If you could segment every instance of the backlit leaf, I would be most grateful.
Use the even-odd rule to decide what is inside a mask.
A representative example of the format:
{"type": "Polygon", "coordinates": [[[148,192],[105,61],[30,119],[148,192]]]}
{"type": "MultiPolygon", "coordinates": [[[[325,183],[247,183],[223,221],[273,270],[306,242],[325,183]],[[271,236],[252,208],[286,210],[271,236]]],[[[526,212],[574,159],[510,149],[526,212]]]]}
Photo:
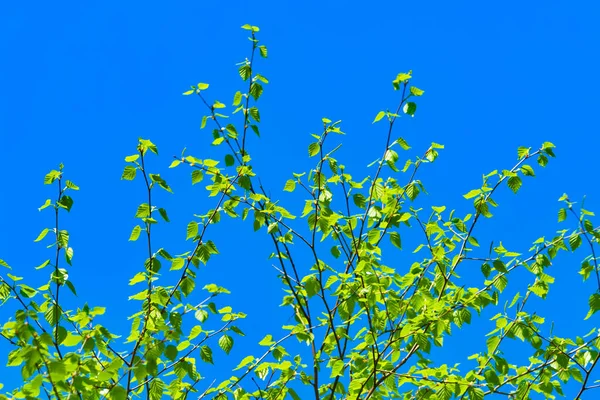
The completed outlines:
{"type": "Polygon", "coordinates": [[[232,337],[228,335],[224,335],[219,339],[218,343],[221,349],[227,354],[230,352],[233,346],[234,342],[232,337]]]}

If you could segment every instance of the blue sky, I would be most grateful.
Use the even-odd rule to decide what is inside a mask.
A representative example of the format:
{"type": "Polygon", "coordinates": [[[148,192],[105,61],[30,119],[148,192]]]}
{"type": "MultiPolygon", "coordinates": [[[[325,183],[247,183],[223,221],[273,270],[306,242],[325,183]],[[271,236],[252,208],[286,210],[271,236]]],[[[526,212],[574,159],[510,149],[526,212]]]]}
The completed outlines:
{"type": "MultiPolygon", "coordinates": [[[[338,158],[358,175],[368,174],[365,166],[380,155],[385,133],[383,126],[370,124],[377,112],[398,102],[390,83],[397,73],[413,69],[415,85],[425,90],[414,119],[402,118],[397,130],[420,154],[433,140],[446,146],[436,164],[426,167],[421,177],[431,196],[422,204],[445,204],[466,214],[470,205],[460,196],[480,184],[481,174],[515,165],[517,146],[538,146],[546,140],[555,143],[558,157],[534,179],[527,180],[517,197],[504,188],[496,218],[481,225],[481,238],[503,239],[506,247],[524,252],[538,236],[550,236],[560,227],[556,222],[559,196],[566,192],[575,202],[587,195],[586,208],[600,210],[600,192],[595,180],[600,82],[597,42],[600,35],[600,7],[591,1],[475,2],[286,2],[101,2],[3,2],[0,8],[0,49],[3,59],[0,76],[0,164],[5,171],[0,206],[0,256],[20,274],[40,285],[48,277],[34,274],[33,269],[52,254],[33,240],[41,229],[52,225],[52,214],[36,210],[55,189],[42,186],[44,174],[63,161],[67,177],[80,186],[72,212],[61,221],[71,234],[75,255],[71,276],[81,296],[73,304],[107,305],[111,317],[102,321],[113,330],[124,330],[124,320],[134,309],[122,304],[133,291],[126,283],[143,266],[144,244],[127,242],[138,203],[145,201],[142,183],[119,181],[125,156],[134,153],[138,137],[150,138],[158,145],[161,156],[151,160],[151,169],[165,175],[176,195],[159,195],[158,200],[169,212],[172,222],[157,229],[158,242],[173,253],[189,250],[184,227],[193,215],[212,207],[201,189],[189,186],[189,170],[166,170],[172,158],[186,146],[189,153],[205,159],[211,152],[209,132],[198,129],[204,111],[198,101],[180,94],[194,83],[210,82],[209,97],[229,104],[235,91],[242,88],[235,65],[249,54],[246,33],[238,28],[247,22],[261,27],[260,40],[269,47],[269,58],[256,66],[270,81],[260,102],[263,138],[250,140],[251,154],[263,184],[273,195],[293,204],[294,197],[280,192],[291,173],[307,170],[314,165],[305,152],[312,133],[319,132],[322,116],[341,121],[347,135],[338,158]]],[[[268,256],[271,251],[267,236],[252,233],[251,227],[236,222],[215,226],[212,235],[222,253],[201,271],[200,281],[220,283],[234,291],[227,301],[250,315],[242,327],[248,332],[247,347],[286,322],[288,311],[277,308],[283,294],[268,256]]],[[[553,274],[559,278],[547,302],[534,305],[563,333],[586,333],[590,326],[581,322],[592,286],[580,284],[578,255],[553,265],[553,274]]],[[[455,340],[481,340],[481,347],[467,354],[484,350],[484,341],[472,332],[455,340]]],[[[450,360],[465,361],[458,348],[443,355],[450,360]]],[[[7,351],[0,345],[0,357],[7,351]]]]}

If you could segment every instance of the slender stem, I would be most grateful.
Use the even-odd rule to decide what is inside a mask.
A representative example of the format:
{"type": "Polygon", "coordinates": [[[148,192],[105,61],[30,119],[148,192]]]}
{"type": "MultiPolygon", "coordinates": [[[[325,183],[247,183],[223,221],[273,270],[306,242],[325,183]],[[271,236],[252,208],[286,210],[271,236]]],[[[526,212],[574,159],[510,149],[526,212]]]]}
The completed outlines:
{"type": "Polygon", "coordinates": [[[145,225],[147,237],[148,263],[146,267],[147,279],[148,286],[145,304],[147,308],[144,317],[144,321],[142,329],[131,354],[129,364],[130,366],[127,379],[127,387],[126,392],[128,398],[131,391],[131,386],[133,375],[133,367],[135,362],[135,358],[144,340],[148,327],[149,320],[153,309],[152,302],[152,298],[153,284],[152,284],[154,272],[153,270],[154,266],[151,239],[151,224],[149,220],[152,216],[152,186],[149,182],[144,160],[145,156],[145,151],[140,146],[139,150],[141,162],[141,171],[146,185],[148,204],[148,214],[145,221],[145,225]]]}
{"type": "Polygon", "coordinates": [[[62,359],[61,351],[58,345],[59,343],[59,329],[61,316],[60,311],[59,304],[60,286],[61,288],[62,275],[59,268],[59,260],[60,252],[62,248],[59,227],[59,211],[60,207],[59,204],[62,198],[63,193],[62,190],[62,172],[57,181],[58,191],[58,195],[55,207],[55,225],[56,247],[54,277],[56,286],[55,291],[55,303],[53,311],[53,316],[55,325],[54,328],[54,339],[59,357],[62,359]]]}
{"type": "MultiPolygon", "coordinates": [[[[253,66],[254,58],[256,47],[256,40],[254,31],[252,31],[252,48],[250,61],[249,65],[251,73],[249,79],[249,84],[245,107],[243,111],[244,113],[244,124],[242,138],[241,154],[243,158],[246,154],[246,146],[245,148],[246,141],[247,131],[249,119],[249,103],[251,94],[250,94],[253,82],[253,66]]],[[[245,161],[243,164],[245,165],[245,161]]]]}
{"type": "Polygon", "coordinates": [[[600,272],[598,266],[595,249],[594,245],[588,234],[586,229],[583,223],[583,217],[579,218],[571,206],[569,209],[578,220],[581,231],[589,246],[592,254],[592,258],[594,263],[594,269],[597,281],[597,286],[599,292],[600,290],[600,272]]]}

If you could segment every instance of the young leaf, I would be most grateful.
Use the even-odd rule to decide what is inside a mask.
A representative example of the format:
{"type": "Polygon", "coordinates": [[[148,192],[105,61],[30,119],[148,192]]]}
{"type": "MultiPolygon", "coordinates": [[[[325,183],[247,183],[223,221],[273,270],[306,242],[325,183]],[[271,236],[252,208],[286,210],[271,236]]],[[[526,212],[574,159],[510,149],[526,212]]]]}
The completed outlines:
{"type": "Polygon", "coordinates": [[[521,168],[521,172],[526,176],[536,176],[532,167],[528,165],[522,165],[521,168]]]}
{"type": "Polygon", "coordinates": [[[567,219],[567,210],[564,208],[560,208],[558,212],[558,222],[562,222],[567,219]]]}
{"type": "Polygon", "coordinates": [[[412,86],[411,85],[410,90],[411,94],[415,96],[422,96],[424,93],[424,91],[416,87],[412,86]]]}
{"type": "Polygon", "coordinates": [[[267,58],[268,56],[268,51],[266,46],[262,45],[260,46],[259,47],[260,54],[263,58],[267,58]]]}
{"type": "Polygon", "coordinates": [[[376,116],[373,122],[374,123],[375,123],[381,120],[386,114],[384,111],[380,111],[376,116]]]}
{"type": "Polygon", "coordinates": [[[121,177],[122,180],[132,180],[135,178],[137,170],[137,168],[133,166],[129,165],[125,166],[125,167],[121,177]]]}
{"type": "Polygon", "coordinates": [[[192,178],[192,185],[194,185],[202,181],[203,177],[203,173],[201,170],[197,169],[195,170],[193,170],[191,174],[192,178]]]}
{"type": "Polygon", "coordinates": [[[403,109],[404,113],[413,117],[416,111],[417,107],[416,103],[412,102],[408,102],[404,105],[403,109]]]}
{"type": "Polygon", "coordinates": [[[218,343],[221,349],[227,354],[229,354],[233,346],[234,342],[232,337],[228,335],[224,334],[219,340],[218,343]]]}
{"type": "Polygon", "coordinates": [[[507,182],[509,188],[516,194],[522,185],[522,182],[520,177],[516,176],[513,176],[509,178],[507,182]]]}
{"type": "Polygon", "coordinates": [[[186,240],[192,239],[196,237],[198,233],[198,224],[196,221],[192,221],[188,224],[187,229],[187,233],[186,240]]]}
{"type": "Polygon", "coordinates": [[[34,241],[34,242],[38,242],[42,240],[47,234],[50,230],[51,229],[45,228],[38,236],[34,241]]]}
{"type": "Polygon", "coordinates": [[[129,241],[135,241],[138,239],[141,232],[141,227],[138,225],[136,225],[133,229],[130,235],[129,241]]]}
{"type": "Polygon", "coordinates": [[[166,209],[162,208],[159,208],[158,211],[161,216],[165,221],[166,222],[170,222],[169,218],[168,217],[166,209]]]}
{"type": "Polygon", "coordinates": [[[466,199],[470,199],[474,197],[478,196],[482,193],[481,189],[474,189],[462,196],[466,199]]]}
{"type": "Polygon", "coordinates": [[[320,144],[316,142],[309,144],[308,150],[309,156],[312,157],[320,153],[320,144]]]}
{"type": "Polygon", "coordinates": [[[212,351],[207,345],[205,345],[200,348],[200,355],[202,360],[208,363],[213,364],[212,351]]]}
{"type": "Polygon", "coordinates": [[[395,231],[390,231],[389,234],[390,239],[392,244],[399,249],[402,249],[401,243],[401,239],[399,233],[395,231]]]}
{"type": "Polygon", "coordinates": [[[595,293],[590,296],[588,303],[589,303],[589,311],[584,319],[587,320],[599,310],[600,310],[600,294],[596,293],[595,293]]]}
{"type": "Polygon", "coordinates": [[[287,180],[285,185],[284,187],[284,191],[291,192],[293,192],[295,189],[296,183],[294,180],[290,179],[291,180],[287,180]]]}

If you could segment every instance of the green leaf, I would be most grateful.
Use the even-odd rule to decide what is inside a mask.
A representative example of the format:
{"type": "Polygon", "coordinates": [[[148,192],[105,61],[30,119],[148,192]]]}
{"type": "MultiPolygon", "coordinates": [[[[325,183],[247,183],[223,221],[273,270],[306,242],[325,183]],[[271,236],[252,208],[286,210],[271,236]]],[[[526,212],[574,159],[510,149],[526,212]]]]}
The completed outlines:
{"type": "Polygon", "coordinates": [[[509,308],[512,308],[517,302],[520,298],[521,298],[520,293],[516,293],[516,294],[513,298],[509,306],[509,308]]]}
{"type": "Polygon", "coordinates": [[[202,171],[198,169],[194,169],[191,174],[192,178],[192,185],[194,185],[202,181],[204,176],[202,171]]]}
{"type": "Polygon", "coordinates": [[[411,86],[410,89],[411,94],[415,96],[422,96],[424,93],[424,91],[414,86],[411,86]]]}
{"type": "Polygon", "coordinates": [[[50,230],[51,229],[45,228],[38,236],[34,241],[34,242],[38,242],[42,240],[47,234],[50,230]]]}
{"type": "Polygon", "coordinates": [[[269,224],[267,229],[267,233],[271,234],[279,231],[279,225],[277,222],[273,222],[269,224]]]}
{"type": "Polygon", "coordinates": [[[37,270],[42,269],[49,265],[50,264],[50,260],[47,260],[45,261],[41,264],[38,266],[34,268],[37,270]]]}
{"type": "MultiPolygon", "coordinates": [[[[24,278],[17,276],[13,275],[9,273],[6,275],[11,279],[16,282],[21,280],[24,278]]],[[[49,264],[49,260],[47,260],[48,262],[49,264]]]]}
{"type": "Polygon", "coordinates": [[[171,193],[173,192],[167,183],[160,175],[161,174],[149,174],[150,179],[157,184],[162,188],[167,191],[171,193]]]}
{"type": "Polygon", "coordinates": [[[19,291],[19,292],[23,297],[28,298],[33,298],[38,292],[38,291],[24,284],[20,284],[22,285],[18,285],[20,290],[19,291]]]}
{"type": "Polygon", "coordinates": [[[199,91],[208,89],[209,88],[209,84],[203,83],[198,83],[197,88],[199,91]]]}
{"type": "Polygon", "coordinates": [[[312,297],[318,293],[320,289],[320,283],[317,278],[313,275],[309,275],[302,279],[302,282],[309,298],[312,297]]]}
{"type": "Polygon", "coordinates": [[[407,150],[411,148],[407,142],[406,141],[406,140],[402,138],[398,138],[396,141],[396,143],[400,145],[403,150],[407,150]]]}
{"type": "Polygon", "coordinates": [[[234,370],[234,371],[243,368],[254,361],[255,357],[251,355],[247,356],[238,364],[238,365],[234,370]]]}
{"type": "Polygon", "coordinates": [[[127,156],[125,157],[125,161],[128,162],[134,162],[139,159],[140,155],[138,154],[132,154],[134,155],[127,156]]]}
{"type": "Polygon", "coordinates": [[[262,94],[263,92],[263,86],[256,82],[253,82],[250,87],[250,95],[256,100],[258,100],[262,94]]]}
{"type": "Polygon", "coordinates": [[[209,315],[207,311],[203,309],[200,309],[196,311],[194,315],[197,320],[202,323],[206,321],[208,319],[209,315]]]}
{"type": "Polygon", "coordinates": [[[72,265],[71,262],[71,261],[73,258],[73,248],[71,247],[67,247],[65,250],[65,259],[67,262],[67,264],[72,265]]]}
{"type": "Polygon", "coordinates": [[[267,58],[268,56],[268,51],[266,46],[262,45],[260,47],[259,45],[259,50],[260,54],[263,58],[267,58]]]}
{"type": "Polygon", "coordinates": [[[232,124],[228,124],[225,128],[225,129],[227,132],[229,137],[234,139],[238,137],[238,133],[234,125],[232,124]]]}
{"type": "Polygon", "coordinates": [[[582,239],[580,235],[578,234],[573,234],[569,239],[569,243],[572,251],[574,251],[578,248],[579,248],[582,242],[582,239]]]}
{"type": "Polygon", "coordinates": [[[341,252],[339,246],[333,246],[330,251],[333,257],[337,259],[341,254],[341,252]]]}
{"type": "Polygon", "coordinates": [[[522,165],[521,168],[521,172],[526,176],[536,176],[532,167],[528,165],[522,165]]]}
{"type": "Polygon", "coordinates": [[[566,220],[567,216],[567,210],[564,208],[560,208],[558,212],[558,222],[562,222],[562,221],[566,220]]]}
{"type": "Polygon", "coordinates": [[[401,239],[399,233],[395,231],[392,231],[388,233],[392,244],[399,249],[402,249],[401,243],[401,239]]]}
{"type": "Polygon", "coordinates": [[[520,189],[522,185],[522,181],[520,177],[516,176],[513,176],[508,179],[507,184],[510,189],[515,193],[517,193],[519,189],[520,189]]]}
{"type": "Polygon", "coordinates": [[[44,204],[40,207],[39,206],[38,211],[40,211],[52,205],[52,203],[50,199],[47,199],[44,204]]]}
{"type": "Polygon", "coordinates": [[[60,246],[64,248],[68,247],[69,237],[70,237],[68,232],[65,230],[61,230],[58,232],[58,236],[57,241],[60,246]]]}
{"type": "Polygon", "coordinates": [[[130,279],[129,284],[131,286],[144,281],[147,279],[145,273],[141,272],[138,272],[134,277],[130,279]]]}
{"type": "Polygon", "coordinates": [[[166,209],[162,208],[159,208],[158,211],[161,216],[165,221],[166,222],[170,222],[169,218],[168,217],[166,209]]]}
{"type": "Polygon", "coordinates": [[[293,192],[295,189],[296,183],[294,180],[290,179],[291,180],[287,180],[285,185],[284,187],[284,191],[291,192],[293,192]]]}
{"type": "Polygon", "coordinates": [[[470,199],[474,197],[478,196],[482,193],[481,189],[474,189],[462,196],[466,199],[470,199]]]}
{"type": "Polygon", "coordinates": [[[483,390],[479,388],[469,387],[468,391],[469,397],[470,400],[484,400],[484,396],[485,394],[483,390]]]}
{"type": "Polygon", "coordinates": [[[250,127],[257,136],[260,137],[260,134],[258,126],[254,124],[250,125],[250,127]]]}
{"type": "Polygon", "coordinates": [[[344,361],[338,359],[338,360],[333,361],[332,365],[331,366],[331,373],[330,378],[333,378],[344,375],[344,369],[345,365],[344,361]]]}
{"type": "Polygon", "coordinates": [[[186,240],[192,239],[196,237],[198,233],[198,224],[196,221],[192,221],[188,224],[187,229],[187,233],[186,240]]]}
{"type": "Polygon", "coordinates": [[[205,345],[200,348],[200,355],[202,360],[208,363],[213,364],[212,351],[207,345],[205,345]]]}
{"type": "Polygon", "coordinates": [[[53,380],[59,381],[65,379],[67,374],[66,371],[65,365],[63,361],[53,361],[49,363],[48,364],[48,369],[51,376],[53,380]]]}
{"type": "Polygon", "coordinates": [[[231,154],[227,154],[225,157],[225,165],[229,167],[229,166],[233,166],[235,164],[235,160],[234,158],[231,154]]]}
{"type": "Polygon", "coordinates": [[[163,398],[163,393],[165,386],[163,382],[160,378],[154,376],[150,384],[149,392],[149,396],[150,400],[159,400],[163,398]]]}
{"type": "Polygon", "coordinates": [[[380,111],[376,116],[373,122],[374,123],[375,123],[381,120],[386,114],[384,111],[380,111]]]}
{"type": "Polygon", "coordinates": [[[258,344],[261,346],[270,346],[274,344],[276,344],[275,343],[271,334],[267,334],[258,344]]]}
{"type": "Polygon", "coordinates": [[[240,67],[238,71],[241,78],[245,81],[249,79],[252,73],[251,68],[249,65],[244,65],[240,67]]]}
{"type": "Polygon", "coordinates": [[[233,338],[230,336],[225,334],[219,339],[218,343],[221,349],[227,354],[229,354],[233,346],[234,342],[233,338]]]}
{"type": "Polygon", "coordinates": [[[409,73],[399,73],[393,82],[394,88],[396,90],[400,89],[399,88],[399,84],[402,83],[406,83],[410,78],[411,80],[412,71],[407,72],[409,73]]]}
{"type": "Polygon", "coordinates": [[[185,265],[185,259],[181,258],[174,258],[172,261],[172,265],[170,269],[171,271],[178,270],[182,269],[185,265]]]}
{"type": "Polygon", "coordinates": [[[528,156],[529,154],[530,148],[521,146],[522,147],[519,147],[517,151],[519,160],[524,158],[528,156]]]}
{"type": "Polygon", "coordinates": [[[121,177],[122,180],[132,180],[135,178],[137,170],[137,168],[133,166],[129,165],[125,166],[125,167],[121,177]]]}
{"type": "Polygon", "coordinates": [[[51,184],[62,175],[60,171],[53,170],[46,174],[44,180],[44,184],[51,184]]]}
{"type": "Polygon", "coordinates": [[[135,241],[138,239],[141,232],[141,227],[138,225],[136,225],[133,229],[130,235],[129,241],[135,241]]]}
{"type": "Polygon", "coordinates": [[[416,103],[412,102],[408,102],[404,105],[403,109],[404,113],[413,117],[416,111],[417,107],[416,103]]]}
{"type": "Polygon", "coordinates": [[[187,297],[192,293],[195,287],[195,281],[188,276],[186,276],[181,280],[180,287],[182,293],[187,297]]]}
{"type": "Polygon", "coordinates": [[[437,214],[441,214],[444,210],[445,212],[446,207],[444,206],[432,206],[433,212],[434,210],[437,214]]]}
{"type": "Polygon", "coordinates": [[[260,113],[257,107],[251,107],[249,110],[249,114],[256,122],[260,122],[260,113]]]}
{"type": "Polygon", "coordinates": [[[195,91],[196,90],[193,89],[183,92],[183,95],[187,95],[185,96],[193,94],[195,91]]]}
{"type": "Polygon", "coordinates": [[[242,29],[252,31],[253,33],[258,32],[260,31],[259,27],[250,25],[248,24],[246,24],[241,27],[242,29]]]}
{"type": "Polygon", "coordinates": [[[146,218],[150,216],[150,209],[147,203],[144,203],[139,205],[135,215],[135,218],[146,218]]]}
{"type": "Polygon", "coordinates": [[[590,296],[588,303],[590,308],[585,318],[585,320],[587,320],[599,310],[600,310],[600,295],[599,293],[595,293],[590,296]]]}
{"type": "Polygon", "coordinates": [[[356,206],[360,208],[365,208],[367,199],[361,193],[357,193],[353,195],[353,200],[356,206]]]}
{"type": "Polygon", "coordinates": [[[239,91],[237,91],[234,96],[233,103],[232,105],[237,107],[241,102],[242,98],[242,93],[239,91]]]}
{"type": "Polygon", "coordinates": [[[63,195],[57,203],[57,205],[67,210],[68,211],[70,211],[73,205],[73,201],[71,197],[67,195],[63,195]]]}
{"type": "Polygon", "coordinates": [[[308,150],[309,156],[312,157],[318,154],[319,154],[321,148],[319,143],[315,142],[309,145],[308,150]]]}

